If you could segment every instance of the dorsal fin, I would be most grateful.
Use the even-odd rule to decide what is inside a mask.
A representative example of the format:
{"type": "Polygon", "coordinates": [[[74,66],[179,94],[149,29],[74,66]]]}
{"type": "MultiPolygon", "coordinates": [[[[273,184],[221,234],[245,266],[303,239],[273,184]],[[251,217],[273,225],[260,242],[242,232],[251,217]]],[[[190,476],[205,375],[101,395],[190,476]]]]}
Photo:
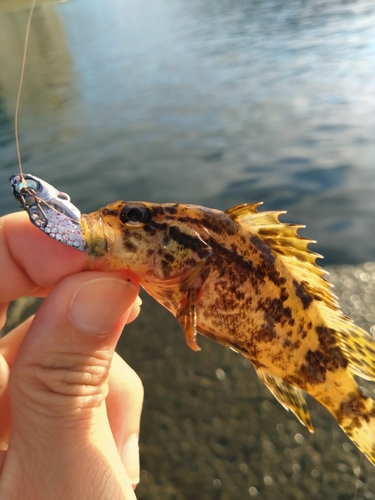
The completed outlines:
{"type": "Polygon", "coordinates": [[[278,217],[286,211],[277,211],[257,212],[257,207],[263,203],[257,203],[249,205],[245,204],[236,206],[227,210],[226,214],[258,237],[275,252],[286,268],[311,296],[313,299],[317,299],[317,304],[321,317],[334,334],[349,363],[348,367],[354,374],[366,379],[375,380],[375,339],[367,332],[359,327],[349,318],[343,314],[331,289],[331,284],[323,277],[328,273],[317,265],[315,261],[320,255],[309,250],[308,245],[316,241],[303,238],[298,235],[298,229],[305,226],[281,223],[278,217]]]}
{"type": "Polygon", "coordinates": [[[317,298],[324,301],[327,306],[335,310],[338,309],[336,298],[332,292],[330,284],[325,280],[324,276],[328,273],[316,264],[316,259],[322,256],[309,250],[308,245],[315,242],[314,240],[306,239],[298,235],[298,230],[306,226],[283,223],[279,221],[279,216],[285,214],[285,211],[272,211],[258,212],[256,208],[263,203],[256,203],[254,204],[244,204],[233,207],[229,209],[225,212],[230,218],[242,226],[248,228],[251,233],[256,235],[275,252],[291,274],[295,276],[305,289],[313,298],[317,298]]]}

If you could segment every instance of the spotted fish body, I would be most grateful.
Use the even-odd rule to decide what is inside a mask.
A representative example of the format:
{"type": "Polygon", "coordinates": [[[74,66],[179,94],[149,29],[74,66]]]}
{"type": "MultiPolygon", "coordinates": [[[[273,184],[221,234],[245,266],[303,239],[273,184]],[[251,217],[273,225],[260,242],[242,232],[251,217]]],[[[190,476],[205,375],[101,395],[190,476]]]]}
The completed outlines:
{"type": "Polygon", "coordinates": [[[323,271],[315,262],[318,255],[307,250],[310,241],[297,236],[298,226],[279,223],[279,215],[285,212],[257,212],[258,204],[236,206],[224,212],[194,205],[141,203],[119,201],[88,215],[83,215],[80,220],[84,248],[91,256],[101,259],[107,269],[129,269],[136,274],[145,290],[174,315],[183,327],[188,345],[195,350],[199,350],[196,339],[197,332],[236,350],[252,362],[259,377],[286,409],[291,410],[309,430],[313,429],[303,392],[307,392],[328,409],[346,433],[375,466],[375,402],[361,392],[352,375],[375,381],[375,341],[369,334],[357,326],[340,311],[323,271]]]}
{"type": "Polygon", "coordinates": [[[313,431],[303,392],[309,393],[329,410],[346,433],[375,465],[375,402],[363,394],[353,378],[354,374],[370,380],[375,380],[375,343],[372,337],[342,314],[321,269],[314,263],[318,256],[307,249],[310,242],[297,236],[298,226],[283,224],[277,219],[282,212],[257,212],[258,204],[233,207],[225,212],[191,205],[116,202],[83,218],[81,222],[89,251],[94,257],[104,257],[111,269],[128,268],[139,276],[142,285],[154,298],[175,315],[184,328],[188,345],[197,350],[196,333],[204,335],[239,352],[252,362],[260,378],[286,408],[292,410],[301,422],[313,431]]]}

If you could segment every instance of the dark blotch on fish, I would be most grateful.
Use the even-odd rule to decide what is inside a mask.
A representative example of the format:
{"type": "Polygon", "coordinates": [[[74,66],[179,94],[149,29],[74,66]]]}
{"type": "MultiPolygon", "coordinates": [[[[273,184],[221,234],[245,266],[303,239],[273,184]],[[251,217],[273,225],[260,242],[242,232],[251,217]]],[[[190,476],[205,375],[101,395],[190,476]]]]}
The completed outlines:
{"type": "Polygon", "coordinates": [[[201,239],[197,236],[195,237],[183,232],[176,226],[170,226],[169,231],[169,236],[180,245],[191,250],[197,254],[201,258],[205,258],[207,255],[207,247],[201,239]]]}
{"type": "Polygon", "coordinates": [[[303,309],[307,309],[311,304],[313,300],[313,299],[310,294],[307,293],[304,287],[302,282],[300,283],[299,283],[295,280],[293,280],[293,283],[297,297],[300,299],[303,307],[303,309]]]}
{"type": "Polygon", "coordinates": [[[125,247],[127,251],[135,253],[137,251],[137,247],[133,242],[128,239],[125,239],[124,237],[124,247],[125,247]]]}
{"type": "Polygon", "coordinates": [[[168,214],[173,215],[177,213],[177,209],[178,209],[177,205],[173,205],[169,206],[166,206],[164,209],[165,213],[168,214]]]}
{"type": "Polygon", "coordinates": [[[158,232],[161,231],[165,230],[167,228],[167,224],[165,223],[159,223],[155,221],[151,221],[150,223],[146,224],[143,226],[143,230],[153,236],[154,235],[158,232]]]}
{"type": "Polygon", "coordinates": [[[272,319],[273,322],[280,323],[283,327],[286,322],[291,326],[294,324],[294,320],[292,316],[292,310],[288,307],[284,307],[283,300],[280,298],[273,298],[268,297],[264,298],[260,298],[258,302],[258,309],[265,311],[268,315],[268,319],[272,319]]]}
{"type": "Polygon", "coordinates": [[[102,208],[101,211],[103,216],[113,216],[117,217],[119,214],[118,210],[113,210],[105,208],[102,208]]]}
{"type": "Polygon", "coordinates": [[[352,431],[356,428],[362,428],[363,417],[368,423],[370,419],[375,418],[375,409],[368,411],[364,402],[369,398],[361,394],[353,392],[349,394],[348,400],[341,403],[339,408],[336,413],[337,422],[342,423],[346,419],[351,419],[351,423],[350,427],[346,426],[345,428],[348,435],[350,435],[350,431],[352,431]]]}

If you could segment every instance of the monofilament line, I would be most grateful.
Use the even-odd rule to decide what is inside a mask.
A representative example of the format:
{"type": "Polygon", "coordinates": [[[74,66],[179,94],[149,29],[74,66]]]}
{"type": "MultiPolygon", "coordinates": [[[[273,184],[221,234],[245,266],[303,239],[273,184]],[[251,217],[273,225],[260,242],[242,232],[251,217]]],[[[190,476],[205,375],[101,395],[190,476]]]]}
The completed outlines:
{"type": "Polygon", "coordinates": [[[27,24],[26,31],[23,55],[19,85],[16,103],[15,116],[15,133],[16,147],[19,166],[20,174],[23,175],[22,164],[20,150],[19,142],[18,125],[18,120],[20,100],[25,68],[27,51],[28,46],[30,29],[32,16],[36,5],[37,0],[33,0],[31,6],[27,24]]]}

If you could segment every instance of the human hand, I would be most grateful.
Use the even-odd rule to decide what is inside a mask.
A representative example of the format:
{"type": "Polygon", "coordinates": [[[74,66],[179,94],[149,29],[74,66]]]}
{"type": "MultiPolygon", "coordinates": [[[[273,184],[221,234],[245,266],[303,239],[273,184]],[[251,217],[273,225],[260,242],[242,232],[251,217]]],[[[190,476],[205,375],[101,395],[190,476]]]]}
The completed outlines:
{"type": "Polygon", "coordinates": [[[143,389],[139,376],[113,351],[125,324],[133,320],[139,312],[138,283],[125,272],[109,273],[82,270],[92,266],[87,255],[55,242],[30,224],[25,213],[0,218],[0,329],[4,324],[9,301],[24,295],[47,296],[34,319],[30,318],[0,340],[0,451],[0,498],[11,500],[135,499],[133,487],[139,480],[138,437],[143,396],[143,389]]]}

